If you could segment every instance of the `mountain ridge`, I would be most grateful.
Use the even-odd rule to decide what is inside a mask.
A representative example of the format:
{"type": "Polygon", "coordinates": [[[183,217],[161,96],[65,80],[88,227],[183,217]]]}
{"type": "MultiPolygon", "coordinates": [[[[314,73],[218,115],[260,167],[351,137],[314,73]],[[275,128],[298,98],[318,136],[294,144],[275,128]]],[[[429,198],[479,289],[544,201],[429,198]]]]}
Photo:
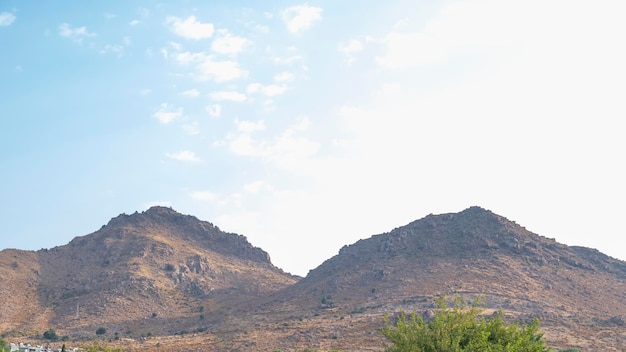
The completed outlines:
{"type": "Polygon", "coordinates": [[[96,328],[104,327],[117,337],[135,339],[147,336],[159,336],[160,350],[169,350],[169,336],[187,331],[203,332],[188,342],[194,346],[211,346],[215,349],[246,350],[300,349],[310,347],[350,351],[379,349],[383,339],[378,333],[383,315],[404,310],[417,311],[427,317],[431,314],[433,298],[439,294],[460,295],[470,300],[479,296],[485,297],[488,311],[502,308],[507,320],[528,321],[539,316],[551,346],[617,350],[626,344],[626,298],[626,263],[590,248],[565,245],[531,232],[511,220],[479,207],[471,207],[458,213],[434,214],[345,246],[302,278],[286,273],[272,264],[266,252],[251,245],[244,236],[222,231],[212,224],[164,207],[155,207],[141,213],[117,215],[96,232],[75,238],[66,245],[37,251],[0,250],[0,273],[8,284],[0,286],[0,297],[11,297],[0,308],[0,334],[11,336],[39,334],[52,326],[73,338],[92,337],[96,328]],[[12,295],[7,287],[25,294],[12,295]]]}

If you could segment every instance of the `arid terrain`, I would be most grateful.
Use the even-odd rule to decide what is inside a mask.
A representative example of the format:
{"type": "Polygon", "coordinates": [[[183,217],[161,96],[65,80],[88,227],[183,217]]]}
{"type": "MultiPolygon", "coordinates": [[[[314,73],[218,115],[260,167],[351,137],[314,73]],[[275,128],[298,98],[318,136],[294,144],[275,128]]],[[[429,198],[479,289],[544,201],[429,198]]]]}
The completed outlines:
{"type": "Polygon", "coordinates": [[[128,349],[171,351],[215,350],[242,351],[303,350],[382,351],[384,340],[380,332],[384,315],[403,311],[416,311],[426,317],[432,316],[434,296],[459,294],[469,300],[481,296],[487,301],[486,315],[502,308],[506,320],[526,323],[538,317],[549,346],[594,351],[621,351],[626,345],[626,263],[589,248],[567,246],[530,232],[514,222],[479,207],[472,207],[459,213],[432,215],[395,229],[346,246],[303,278],[291,275],[274,266],[266,252],[251,245],[244,236],[224,232],[212,224],[164,207],[154,207],[144,212],[117,216],[95,233],[76,238],[66,245],[39,251],[7,249],[0,252],[0,298],[0,333],[7,341],[59,345],[40,338],[50,327],[76,345],[95,339],[128,349]],[[106,334],[95,335],[98,328],[105,328],[106,334]]]}

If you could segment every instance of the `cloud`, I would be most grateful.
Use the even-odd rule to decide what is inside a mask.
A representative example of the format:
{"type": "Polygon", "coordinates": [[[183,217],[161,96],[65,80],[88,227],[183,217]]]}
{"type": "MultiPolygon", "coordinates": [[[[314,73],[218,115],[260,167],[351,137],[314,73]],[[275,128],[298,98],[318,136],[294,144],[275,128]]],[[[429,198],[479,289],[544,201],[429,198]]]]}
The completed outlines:
{"type": "Polygon", "coordinates": [[[263,120],[259,120],[255,122],[245,120],[241,121],[237,119],[236,118],[235,123],[237,126],[238,131],[246,133],[252,133],[252,132],[264,130],[266,127],[263,120]]]}
{"type": "Polygon", "coordinates": [[[274,81],[278,83],[287,82],[292,81],[294,77],[292,73],[284,71],[279,73],[274,76],[274,81]]]}
{"type": "Polygon", "coordinates": [[[211,49],[214,53],[229,55],[234,55],[238,54],[243,51],[250,42],[249,40],[243,37],[233,35],[226,31],[221,31],[221,35],[212,42],[211,49]]]}
{"type": "Polygon", "coordinates": [[[97,33],[89,32],[85,26],[81,27],[72,27],[69,23],[64,23],[59,26],[59,35],[70,39],[77,43],[82,43],[83,39],[96,36],[97,33]]]}
{"type": "Polygon", "coordinates": [[[363,50],[363,44],[358,40],[352,40],[347,43],[343,43],[338,46],[338,51],[344,54],[344,60],[349,66],[355,61],[354,54],[355,54],[363,50]]]}
{"type": "Polygon", "coordinates": [[[140,21],[135,19],[136,20],[131,20],[129,23],[130,26],[135,26],[141,23],[140,21]]]}
{"type": "Polygon", "coordinates": [[[302,59],[302,56],[298,55],[291,55],[293,56],[283,57],[276,57],[273,59],[276,64],[281,65],[290,65],[294,63],[294,62],[302,59]]]}
{"type": "Polygon", "coordinates": [[[7,26],[9,26],[15,22],[16,18],[16,16],[11,13],[7,12],[4,12],[0,13],[0,27],[7,26]]]}
{"type": "Polygon", "coordinates": [[[158,111],[153,114],[153,118],[154,117],[164,124],[167,124],[178,118],[182,117],[183,113],[183,109],[184,108],[180,107],[174,111],[170,111],[171,107],[168,103],[162,103],[158,111]]]}
{"type": "Polygon", "coordinates": [[[217,195],[209,191],[195,191],[190,194],[190,196],[194,199],[199,201],[208,202],[213,202],[217,200],[218,199],[217,195]]]}
{"type": "Polygon", "coordinates": [[[214,100],[221,101],[243,102],[247,99],[246,95],[238,92],[236,91],[215,91],[217,92],[213,92],[209,93],[209,97],[214,100]]]}
{"type": "Polygon", "coordinates": [[[176,42],[171,41],[167,44],[171,47],[176,51],[180,51],[182,50],[182,46],[181,44],[176,42]]]}
{"type": "Polygon", "coordinates": [[[190,39],[198,40],[208,38],[212,36],[214,32],[214,28],[213,24],[209,23],[201,23],[196,20],[195,16],[191,16],[186,19],[182,19],[177,17],[170,16],[166,18],[166,23],[171,26],[171,30],[177,35],[185,38],[190,39]]]}
{"type": "MultiPolygon", "coordinates": [[[[577,11],[576,6],[569,6],[565,3],[553,2],[546,6],[545,14],[538,16],[535,12],[544,5],[534,0],[526,2],[517,2],[482,0],[473,1],[451,2],[442,7],[437,17],[428,21],[422,30],[414,32],[404,31],[407,21],[403,20],[396,28],[385,37],[383,42],[386,46],[386,53],[376,59],[380,66],[391,69],[399,69],[427,65],[443,61],[463,53],[489,52],[506,48],[515,50],[521,48],[533,38],[546,43],[546,38],[541,38],[536,34],[543,29],[548,33],[561,32],[546,26],[554,26],[554,18],[561,18],[555,13],[547,14],[554,9],[564,6],[570,11],[577,11]],[[538,22],[529,27],[527,18],[535,18],[538,22]]],[[[562,29],[569,24],[560,25],[562,29]]],[[[559,36],[568,34],[562,32],[559,36]]]]}
{"type": "Polygon", "coordinates": [[[257,122],[234,120],[237,127],[237,133],[229,134],[221,145],[227,145],[232,153],[240,156],[259,157],[273,165],[291,171],[298,172],[300,165],[318,152],[320,144],[298,134],[307,131],[311,123],[308,118],[300,118],[295,124],[287,128],[282,134],[275,138],[266,140],[258,140],[252,137],[252,133],[265,130],[266,126],[262,120],[256,121],[257,122]]]}
{"type": "Polygon", "coordinates": [[[271,97],[281,95],[285,93],[287,89],[286,85],[283,84],[279,85],[274,84],[270,85],[263,85],[259,83],[252,83],[247,86],[247,93],[260,93],[266,96],[271,97]]]}
{"type": "Polygon", "coordinates": [[[256,180],[256,181],[246,184],[243,187],[244,191],[252,194],[256,194],[260,193],[263,189],[271,189],[264,181],[260,180],[256,180]]]}
{"type": "Polygon", "coordinates": [[[196,89],[195,88],[193,89],[187,90],[180,93],[182,95],[188,97],[194,98],[199,96],[200,94],[200,92],[196,89]]]}
{"type": "Polygon", "coordinates": [[[176,61],[184,65],[193,64],[198,74],[196,77],[202,81],[211,79],[219,83],[233,80],[245,77],[249,74],[247,71],[240,68],[238,63],[235,61],[226,60],[222,61],[217,61],[214,56],[199,52],[195,53],[189,52],[183,52],[176,54],[176,61]]]}
{"type": "Polygon", "coordinates": [[[206,105],[205,109],[209,114],[212,117],[219,117],[221,114],[221,106],[218,104],[216,104],[206,105]]]}
{"type": "Polygon", "coordinates": [[[148,88],[146,88],[139,91],[140,95],[145,96],[149,95],[150,93],[151,95],[152,90],[148,88]]]}
{"type": "Polygon", "coordinates": [[[200,160],[195,154],[194,152],[186,150],[174,153],[166,153],[166,157],[173,159],[186,162],[199,162],[200,160]]]}
{"type": "Polygon", "coordinates": [[[313,7],[306,4],[289,7],[282,12],[282,18],[286,25],[288,30],[292,33],[298,34],[311,27],[314,22],[320,20],[322,9],[318,7],[313,7]]]}
{"type": "Polygon", "coordinates": [[[191,122],[190,122],[183,124],[182,128],[184,132],[190,135],[196,135],[200,134],[200,129],[199,124],[197,121],[193,121],[191,122]]]}
{"type": "Polygon", "coordinates": [[[115,45],[107,44],[98,52],[103,55],[111,53],[116,55],[116,56],[120,57],[123,55],[124,47],[123,45],[115,45]]]}

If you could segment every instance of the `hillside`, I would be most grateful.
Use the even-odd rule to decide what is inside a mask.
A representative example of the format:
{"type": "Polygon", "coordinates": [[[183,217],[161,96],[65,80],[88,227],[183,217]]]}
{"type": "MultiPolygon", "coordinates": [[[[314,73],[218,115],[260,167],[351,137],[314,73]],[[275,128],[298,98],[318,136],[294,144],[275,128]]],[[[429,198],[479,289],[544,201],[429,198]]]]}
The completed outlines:
{"type": "Polygon", "coordinates": [[[385,314],[415,310],[427,318],[432,315],[433,299],[437,294],[460,295],[470,300],[478,296],[485,296],[488,315],[502,307],[506,320],[526,322],[538,317],[549,344],[559,348],[571,347],[586,350],[620,351],[626,344],[626,263],[589,248],[567,246],[528,231],[516,223],[482,208],[472,207],[458,213],[431,215],[386,233],[376,235],[347,246],[301,279],[285,273],[271,264],[267,253],[250,245],[243,236],[223,232],[211,224],[166,208],[156,207],[142,213],[118,216],[97,232],[73,240],[67,245],[37,252],[7,250],[0,252],[0,272],[10,285],[0,286],[0,294],[11,298],[0,306],[0,332],[12,336],[53,327],[73,338],[94,338],[95,328],[102,326],[109,330],[105,338],[124,337],[122,344],[140,345],[144,349],[175,350],[229,350],[252,351],[317,349],[351,351],[381,351],[383,340],[379,331],[385,314]],[[20,296],[10,292],[26,292],[20,296]]]}
{"type": "MultiPolygon", "coordinates": [[[[11,278],[9,286],[3,286],[3,291],[28,292],[27,296],[14,299],[1,306],[2,330],[27,331],[35,330],[42,331],[52,325],[71,337],[92,333],[101,326],[122,335],[169,334],[185,329],[189,324],[195,325],[201,314],[209,322],[214,307],[234,304],[239,300],[275,291],[294,283],[296,278],[273,266],[267,253],[251,245],[243,236],[223,232],[211,224],[164,207],[154,207],[145,212],[118,216],[97,232],[76,238],[66,245],[36,252],[18,251],[2,251],[0,255],[4,277],[11,278]]],[[[11,295],[7,292],[2,292],[2,296],[11,295]]]]}
{"type": "MultiPolygon", "coordinates": [[[[455,214],[431,215],[386,233],[373,236],[345,247],[297,283],[271,296],[262,312],[279,312],[283,318],[298,321],[300,317],[308,317],[312,321],[301,326],[319,325],[317,336],[321,339],[342,336],[348,341],[371,341],[370,346],[380,346],[381,340],[375,340],[384,313],[416,310],[426,317],[432,315],[433,297],[441,293],[463,295],[468,301],[484,295],[490,313],[502,307],[507,320],[528,321],[539,317],[547,337],[553,346],[610,351],[621,351],[626,342],[626,264],[594,250],[581,247],[570,247],[530,232],[508,219],[477,206],[455,214]],[[324,329],[319,319],[330,319],[334,322],[324,329]]],[[[332,346],[349,350],[350,342],[341,344],[338,338],[332,346]]]]}

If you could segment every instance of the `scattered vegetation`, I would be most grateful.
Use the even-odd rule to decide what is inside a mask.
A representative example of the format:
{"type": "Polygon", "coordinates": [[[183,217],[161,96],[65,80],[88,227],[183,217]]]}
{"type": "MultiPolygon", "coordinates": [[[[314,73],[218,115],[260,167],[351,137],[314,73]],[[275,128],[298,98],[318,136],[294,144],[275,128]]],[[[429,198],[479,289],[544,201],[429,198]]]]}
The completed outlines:
{"type": "Polygon", "coordinates": [[[387,346],[386,352],[460,352],[465,351],[522,352],[539,352],[550,351],[545,345],[543,334],[538,331],[538,319],[527,325],[506,324],[503,320],[501,312],[490,319],[478,316],[483,310],[484,304],[479,300],[475,300],[469,308],[466,302],[459,296],[455,296],[453,308],[447,309],[446,296],[440,296],[436,301],[436,310],[433,319],[427,322],[420,316],[414,313],[409,316],[403,313],[399,315],[396,322],[392,323],[388,317],[385,318],[385,326],[382,330],[383,335],[391,342],[391,346],[387,346]]]}
{"type": "Polygon", "coordinates": [[[0,351],[4,352],[6,351],[10,351],[10,347],[6,341],[2,338],[0,338],[0,351]]]}
{"type": "Polygon", "coordinates": [[[105,344],[101,344],[97,341],[93,341],[90,345],[86,345],[82,346],[82,351],[85,352],[123,352],[124,350],[120,348],[114,348],[110,347],[105,344]]]}
{"type": "Polygon", "coordinates": [[[51,328],[49,329],[43,333],[43,338],[52,341],[57,341],[59,338],[55,330],[51,328]]]}

